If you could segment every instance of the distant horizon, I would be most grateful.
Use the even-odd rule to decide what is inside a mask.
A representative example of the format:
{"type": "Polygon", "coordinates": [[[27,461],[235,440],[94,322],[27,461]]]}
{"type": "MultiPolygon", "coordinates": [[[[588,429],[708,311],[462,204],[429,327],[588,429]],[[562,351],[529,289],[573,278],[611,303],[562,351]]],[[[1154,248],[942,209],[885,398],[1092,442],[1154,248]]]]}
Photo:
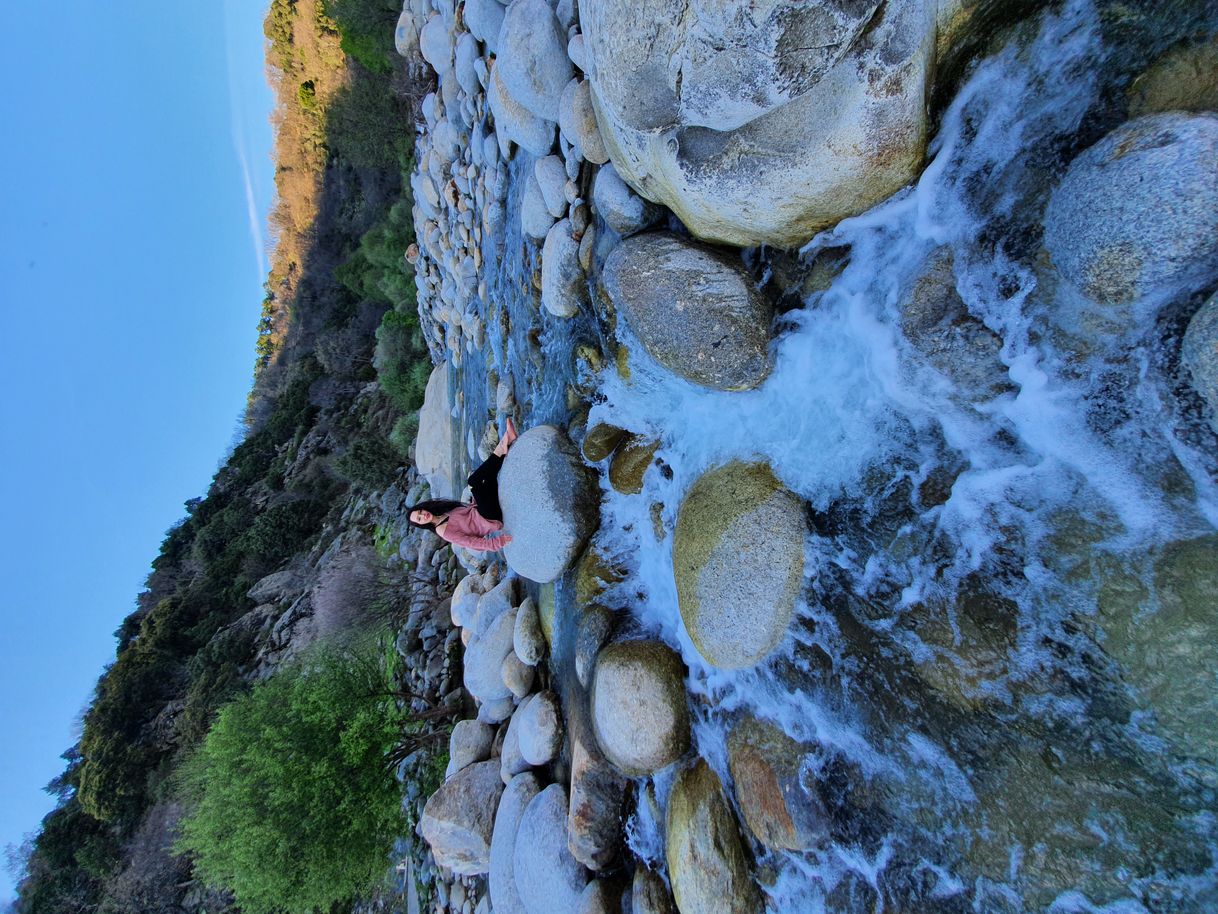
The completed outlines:
{"type": "MultiPolygon", "coordinates": [[[[5,188],[0,214],[0,301],[6,332],[0,340],[0,366],[7,396],[0,399],[0,428],[5,444],[0,496],[14,521],[0,535],[0,568],[10,585],[0,608],[0,691],[11,698],[0,708],[0,726],[10,739],[0,767],[4,788],[0,844],[9,850],[37,833],[57,802],[41,788],[65,769],[61,756],[78,739],[77,724],[106,665],[116,657],[114,633],[133,608],[166,532],[184,517],[186,501],[205,494],[211,479],[241,435],[269,255],[267,220],[274,193],[270,118],[274,102],[267,80],[262,23],[268,4],[225,0],[221,7],[198,0],[168,6],[140,0],[116,9],[72,0],[56,9],[15,9],[20,42],[4,61],[12,83],[24,84],[22,110],[13,112],[14,142],[0,153],[5,172],[23,177],[5,188]]],[[[17,886],[6,866],[0,869],[0,914],[12,910],[17,886]]]]}

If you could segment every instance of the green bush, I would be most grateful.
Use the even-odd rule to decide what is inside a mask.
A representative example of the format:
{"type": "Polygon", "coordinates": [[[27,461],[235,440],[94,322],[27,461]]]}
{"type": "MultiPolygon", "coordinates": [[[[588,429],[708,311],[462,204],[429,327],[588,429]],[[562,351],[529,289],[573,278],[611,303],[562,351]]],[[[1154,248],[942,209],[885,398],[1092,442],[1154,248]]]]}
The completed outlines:
{"type": "Polygon", "coordinates": [[[385,487],[391,481],[396,470],[401,464],[401,457],[380,434],[369,432],[356,438],[346,452],[337,462],[338,470],[350,481],[373,489],[385,487]]]}
{"type": "Polygon", "coordinates": [[[222,709],[199,749],[182,764],[179,780],[181,794],[190,807],[173,850],[194,856],[194,873],[211,887],[229,889],[245,914],[325,911],[376,886],[385,874],[392,842],[404,827],[399,790],[384,760],[406,722],[392,695],[394,651],[377,651],[315,652],[297,667],[283,669],[222,709]]]}
{"type": "Polygon", "coordinates": [[[386,312],[376,333],[377,343],[374,359],[378,382],[381,388],[399,410],[406,413],[414,412],[422,406],[427,383],[432,368],[427,350],[415,316],[397,311],[386,312]]]}
{"type": "Polygon", "coordinates": [[[397,419],[388,437],[389,442],[402,459],[408,459],[409,451],[417,436],[419,424],[418,412],[414,412],[397,419]]]}

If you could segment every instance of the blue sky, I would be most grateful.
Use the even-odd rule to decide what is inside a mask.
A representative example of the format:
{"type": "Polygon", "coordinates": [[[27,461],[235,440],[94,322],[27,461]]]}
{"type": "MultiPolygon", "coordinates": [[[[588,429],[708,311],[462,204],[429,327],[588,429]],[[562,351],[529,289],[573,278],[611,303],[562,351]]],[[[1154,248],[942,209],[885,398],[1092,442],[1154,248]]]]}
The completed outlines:
{"type": "MultiPolygon", "coordinates": [[[[261,22],[267,0],[67,0],[7,5],[8,42],[0,64],[7,90],[1,105],[6,136],[0,146],[0,619],[0,845],[19,843],[54,805],[41,788],[64,767],[59,755],[78,738],[73,724],[115,648],[113,633],[129,613],[166,529],[183,514],[183,501],[202,493],[234,438],[249,385],[266,266],[262,238],[273,189],[269,118],[272,101],[264,74],[261,22]]],[[[13,895],[10,877],[0,870],[0,905],[13,895]]]]}

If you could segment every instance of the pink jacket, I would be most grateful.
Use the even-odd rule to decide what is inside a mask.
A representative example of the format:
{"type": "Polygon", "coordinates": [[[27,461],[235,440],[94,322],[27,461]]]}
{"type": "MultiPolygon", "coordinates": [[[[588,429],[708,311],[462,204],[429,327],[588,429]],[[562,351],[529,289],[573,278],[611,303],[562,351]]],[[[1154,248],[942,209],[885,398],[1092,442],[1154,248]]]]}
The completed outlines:
{"type": "Polygon", "coordinates": [[[505,547],[499,538],[490,538],[487,534],[502,530],[503,522],[486,519],[478,513],[476,505],[468,505],[448,511],[448,520],[442,531],[437,531],[441,538],[456,545],[479,551],[500,551],[505,547]]]}

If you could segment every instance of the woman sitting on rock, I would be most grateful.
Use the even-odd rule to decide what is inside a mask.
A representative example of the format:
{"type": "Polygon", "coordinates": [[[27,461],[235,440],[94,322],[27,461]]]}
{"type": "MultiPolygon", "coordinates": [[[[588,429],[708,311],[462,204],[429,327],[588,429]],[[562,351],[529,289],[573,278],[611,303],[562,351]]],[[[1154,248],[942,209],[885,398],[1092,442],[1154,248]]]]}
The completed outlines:
{"type": "Polygon", "coordinates": [[[474,501],[467,505],[460,501],[448,499],[434,499],[419,503],[409,510],[409,521],[414,526],[431,530],[448,542],[476,551],[499,551],[512,541],[511,535],[503,534],[493,537],[489,535],[503,529],[501,506],[499,502],[497,477],[505,455],[518,436],[510,419],[507,419],[504,434],[491,454],[467,479],[474,501]]]}

